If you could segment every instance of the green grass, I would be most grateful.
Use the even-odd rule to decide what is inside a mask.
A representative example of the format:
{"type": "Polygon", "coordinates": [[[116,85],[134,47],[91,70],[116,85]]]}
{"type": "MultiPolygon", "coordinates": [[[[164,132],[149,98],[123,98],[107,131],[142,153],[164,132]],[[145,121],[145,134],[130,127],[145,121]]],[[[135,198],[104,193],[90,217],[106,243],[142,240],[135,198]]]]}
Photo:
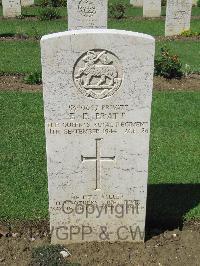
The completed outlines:
{"type": "Polygon", "coordinates": [[[40,50],[39,43],[32,41],[10,41],[8,42],[0,42],[0,52],[1,56],[0,65],[0,72],[11,73],[28,73],[41,70],[40,55],[40,50]]]}
{"type": "Polygon", "coordinates": [[[164,35],[164,21],[160,20],[142,20],[144,21],[138,20],[124,19],[122,20],[110,20],[108,24],[110,29],[116,29],[127,30],[131,31],[140,32],[156,36],[164,35]]]}
{"type": "MultiPolygon", "coordinates": [[[[1,56],[0,65],[0,73],[4,72],[7,73],[28,73],[37,71],[41,71],[40,56],[40,47],[39,42],[28,40],[30,41],[14,41],[0,42],[0,52],[1,56]]],[[[156,42],[156,53],[160,52],[160,47],[165,44],[170,47],[173,53],[177,53],[180,57],[183,65],[187,64],[190,65],[191,69],[196,71],[200,71],[200,63],[199,59],[200,55],[200,42],[188,40],[189,41],[174,41],[156,42]]]]}
{"type": "Polygon", "coordinates": [[[200,7],[193,7],[192,10],[192,16],[200,16],[200,7]]]}
{"type": "MultiPolygon", "coordinates": [[[[199,135],[200,125],[199,127],[200,115],[199,108],[200,96],[200,92],[155,92],[153,99],[151,141],[150,156],[148,206],[148,219],[155,219],[158,221],[168,221],[173,217],[192,219],[193,218],[200,218],[200,166],[199,162],[200,150],[199,135]]],[[[0,144],[1,148],[0,169],[1,180],[0,209],[0,219],[39,219],[48,218],[48,201],[44,129],[42,93],[31,93],[1,92],[1,135],[0,144]]]]}
{"type": "MultiPolygon", "coordinates": [[[[6,20],[2,20],[0,24],[0,34],[5,33],[23,33],[32,36],[40,35],[40,36],[56,32],[63,31],[67,30],[67,19],[62,19],[50,21],[35,21],[19,19],[8,19],[6,20]]],[[[164,30],[165,24],[164,20],[135,20],[131,19],[115,20],[111,19],[108,23],[108,27],[114,29],[120,29],[133,31],[140,32],[148,34],[155,36],[164,36],[164,30]]],[[[200,25],[200,20],[191,20],[191,30],[199,33],[200,25]]]]}
{"type": "MultiPolygon", "coordinates": [[[[110,20],[108,24],[109,26],[109,28],[118,29],[127,30],[145,33],[154,36],[164,36],[165,28],[165,21],[163,20],[137,20],[126,19],[122,20],[110,20]]],[[[194,20],[192,21],[191,22],[191,30],[197,32],[199,32],[200,30],[200,20],[194,20]]]]}
{"type": "Polygon", "coordinates": [[[190,183],[200,183],[200,165],[196,160],[200,152],[200,140],[199,136],[200,126],[199,122],[200,118],[199,101],[200,103],[200,92],[156,92],[154,96],[152,116],[152,141],[151,158],[152,160],[150,165],[151,181],[154,183],[175,183],[179,184],[190,183]]]}
{"type": "MultiPolygon", "coordinates": [[[[38,6],[34,7],[36,6],[32,6],[30,7],[26,7],[22,9],[22,14],[25,16],[39,16],[41,11],[46,8],[44,7],[38,6]]],[[[56,8],[62,17],[67,17],[67,7],[58,7],[56,8]]]]}
{"type": "MultiPolygon", "coordinates": [[[[30,36],[40,35],[40,36],[51,33],[56,32],[63,31],[67,29],[67,21],[66,17],[67,13],[67,7],[59,7],[60,14],[64,17],[58,20],[48,21],[16,19],[7,19],[1,20],[0,27],[0,34],[5,33],[18,33],[18,32],[26,34],[30,36]]],[[[125,0],[124,2],[127,6],[127,10],[126,15],[128,18],[123,20],[109,19],[109,28],[112,28],[128,30],[141,32],[153,35],[154,36],[164,35],[164,25],[165,23],[164,18],[160,19],[152,20],[145,20],[137,19],[138,16],[142,17],[142,8],[134,8],[129,4],[129,0],[125,0]]],[[[42,7],[38,6],[34,6],[32,7],[22,8],[22,14],[26,16],[38,16],[42,7]]],[[[199,32],[200,27],[200,19],[192,19],[191,24],[191,30],[199,32]]],[[[192,14],[195,16],[200,16],[200,8],[194,7],[192,10],[192,14]]],[[[162,15],[165,15],[165,7],[162,7],[162,15]]],[[[0,8],[0,15],[2,15],[2,8],[0,8]]],[[[115,0],[111,0],[110,2],[115,2],[115,0]]]]}
{"type": "Polygon", "coordinates": [[[42,36],[46,34],[67,30],[67,21],[63,20],[55,20],[50,22],[48,21],[36,21],[26,20],[14,19],[12,20],[5,20],[1,21],[0,28],[0,34],[5,33],[21,33],[26,34],[30,36],[42,36]]]}
{"type": "Polygon", "coordinates": [[[0,196],[1,208],[1,218],[42,218],[47,217],[48,213],[47,180],[46,170],[45,149],[44,144],[45,140],[44,135],[44,126],[42,100],[42,95],[35,93],[1,93],[1,121],[3,128],[1,125],[1,134],[4,138],[1,138],[1,165],[0,169],[1,181],[1,192],[0,196]]]}
{"type": "MultiPolygon", "coordinates": [[[[9,42],[0,42],[0,52],[1,56],[0,67],[0,72],[13,73],[28,73],[41,70],[40,61],[40,51],[39,44],[33,41],[11,41],[9,42]]],[[[0,34],[10,33],[13,34],[23,34],[34,37],[35,36],[42,36],[46,34],[67,30],[67,20],[65,19],[50,21],[37,21],[14,19],[9,19],[1,20],[0,27],[0,34]]],[[[109,19],[109,28],[127,30],[141,32],[157,36],[164,35],[164,20],[134,20],[130,18],[129,19],[117,20],[109,19]]],[[[200,51],[200,43],[197,41],[179,41],[175,42],[157,42],[157,51],[165,43],[172,48],[174,52],[180,55],[184,65],[186,64],[190,65],[193,70],[198,71],[200,70],[200,64],[198,59],[200,51]]],[[[40,7],[29,7],[27,8],[23,8],[23,13],[29,15],[37,15],[39,11],[40,7]]],[[[128,8],[128,15],[135,17],[142,15],[142,8],[128,8]]],[[[191,31],[199,31],[200,27],[200,20],[192,20],[191,25],[191,31]]],[[[195,15],[200,14],[200,8],[193,8],[193,12],[195,15]]],[[[62,15],[66,15],[67,9],[65,8],[60,8],[62,15]]],[[[129,0],[125,0],[125,3],[128,4],[129,0]]]]}
{"type": "Polygon", "coordinates": [[[175,220],[181,214],[188,220],[196,217],[200,218],[200,165],[197,158],[200,156],[200,143],[199,134],[200,128],[199,124],[200,118],[199,104],[200,100],[200,92],[195,92],[191,93],[187,92],[181,92],[177,93],[169,92],[165,93],[157,92],[154,96],[152,115],[152,122],[150,160],[150,181],[151,185],[149,198],[150,202],[149,210],[152,216],[157,216],[159,211],[159,217],[162,222],[169,219],[175,220]]]}

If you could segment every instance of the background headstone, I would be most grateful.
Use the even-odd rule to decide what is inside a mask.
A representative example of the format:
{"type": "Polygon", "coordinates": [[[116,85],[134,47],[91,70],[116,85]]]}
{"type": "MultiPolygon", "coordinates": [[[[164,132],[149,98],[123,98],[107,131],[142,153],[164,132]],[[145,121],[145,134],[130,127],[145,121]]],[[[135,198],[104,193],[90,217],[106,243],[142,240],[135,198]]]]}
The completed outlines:
{"type": "Polygon", "coordinates": [[[165,36],[169,36],[181,34],[183,31],[191,29],[190,28],[191,13],[192,7],[192,0],[175,0],[177,1],[172,0],[168,0],[167,3],[166,17],[165,26],[165,36]]]}
{"type": "Polygon", "coordinates": [[[130,0],[130,4],[136,7],[142,7],[143,5],[143,0],[130,0]]]}
{"type": "Polygon", "coordinates": [[[193,6],[197,6],[197,0],[192,0],[192,2],[193,6]]]}
{"type": "Polygon", "coordinates": [[[25,7],[28,6],[34,5],[34,0],[21,0],[21,6],[25,7]]]}
{"type": "Polygon", "coordinates": [[[115,241],[144,241],[147,187],[151,105],[152,95],[155,40],[151,36],[131,32],[112,30],[81,30],[79,31],[71,31],[44,36],[41,41],[43,78],[43,88],[46,130],[50,220],[53,244],[60,243],[69,243],[87,241],[100,241],[104,240],[115,241]],[[103,230],[107,232],[109,237],[104,238],[103,230]]]}
{"type": "Polygon", "coordinates": [[[161,0],[143,0],[143,16],[146,17],[160,17],[161,15],[161,0]]]}
{"type": "Polygon", "coordinates": [[[86,29],[93,28],[107,28],[108,4],[108,0],[68,0],[67,2],[68,14],[68,30],[84,29],[85,27],[86,29]]]}
{"type": "Polygon", "coordinates": [[[21,15],[21,9],[20,0],[2,0],[3,12],[3,17],[16,17],[21,15]]]}

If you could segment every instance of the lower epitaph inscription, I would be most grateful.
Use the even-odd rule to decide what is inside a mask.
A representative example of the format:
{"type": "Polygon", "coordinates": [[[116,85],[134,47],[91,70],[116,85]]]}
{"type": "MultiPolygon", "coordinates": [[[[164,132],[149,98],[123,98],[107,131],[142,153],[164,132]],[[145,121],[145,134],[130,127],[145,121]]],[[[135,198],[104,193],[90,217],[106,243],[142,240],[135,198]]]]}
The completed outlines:
{"type": "Polygon", "coordinates": [[[153,72],[155,42],[151,36],[131,32],[112,30],[82,30],[54,34],[43,37],[41,41],[44,103],[48,178],[50,222],[52,236],[50,241],[54,244],[64,244],[88,241],[144,241],[148,169],[148,163],[153,72]]]}

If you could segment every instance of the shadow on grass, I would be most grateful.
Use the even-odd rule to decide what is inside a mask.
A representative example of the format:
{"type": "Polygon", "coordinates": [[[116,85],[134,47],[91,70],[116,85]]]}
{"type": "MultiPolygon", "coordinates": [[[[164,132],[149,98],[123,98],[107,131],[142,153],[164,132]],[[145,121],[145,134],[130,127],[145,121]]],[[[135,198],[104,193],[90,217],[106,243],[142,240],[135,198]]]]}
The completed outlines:
{"type": "Polygon", "coordinates": [[[168,230],[172,230],[178,228],[182,229],[184,218],[187,212],[188,212],[199,204],[200,200],[200,184],[149,184],[148,187],[147,206],[146,229],[148,231],[157,228],[162,231],[168,230]]]}

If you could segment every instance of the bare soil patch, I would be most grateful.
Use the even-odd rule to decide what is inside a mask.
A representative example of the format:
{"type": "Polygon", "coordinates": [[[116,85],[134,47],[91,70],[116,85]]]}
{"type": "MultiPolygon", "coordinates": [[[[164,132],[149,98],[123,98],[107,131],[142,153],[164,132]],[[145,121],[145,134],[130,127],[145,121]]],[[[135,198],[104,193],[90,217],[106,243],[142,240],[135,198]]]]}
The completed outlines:
{"type": "MultiPolygon", "coordinates": [[[[21,41],[21,40],[25,41],[27,40],[38,41],[43,36],[30,36],[26,34],[21,34],[7,33],[3,33],[1,34],[0,35],[0,41],[21,41]]],[[[157,40],[155,41],[190,41],[188,40],[196,41],[200,41],[200,32],[199,35],[195,36],[184,36],[180,35],[170,36],[155,36],[153,37],[157,40]]],[[[34,20],[36,19],[34,16],[34,20]]],[[[155,19],[157,19],[156,17],[155,19]]],[[[200,17],[199,18],[200,20],[200,17]]]]}
{"type": "Polygon", "coordinates": [[[170,37],[166,36],[168,37],[162,36],[155,36],[156,41],[190,41],[188,40],[196,41],[200,41],[200,35],[194,36],[187,36],[177,35],[175,36],[168,36],[170,37]]]}
{"type": "Polygon", "coordinates": [[[7,76],[0,76],[0,90],[17,91],[42,91],[42,85],[32,85],[26,84],[23,80],[24,76],[18,75],[9,75],[7,76]]]}
{"type": "MultiPolygon", "coordinates": [[[[123,243],[95,242],[79,244],[73,244],[65,246],[72,255],[66,260],[69,262],[78,263],[89,266],[104,265],[152,265],[175,266],[190,265],[195,266],[199,265],[200,259],[200,221],[193,221],[183,227],[182,231],[177,229],[160,233],[158,229],[149,232],[148,239],[145,243],[136,244],[125,242],[123,243]]],[[[21,266],[30,264],[32,251],[33,248],[50,244],[50,239],[48,234],[47,223],[43,223],[43,225],[25,226],[21,223],[21,229],[16,227],[11,230],[6,226],[0,225],[0,261],[0,265],[12,266],[17,265],[21,266]],[[7,232],[7,234],[1,234],[7,232]]]]}
{"type": "Polygon", "coordinates": [[[154,90],[163,91],[163,90],[188,91],[200,91],[200,75],[194,74],[189,77],[180,79],[174,79],[168,80],[162,77],[154,77],[154,90]]]}
{"type": "MultiPolygon", "coordinates": [[[[165,20],[166,16],[164,15],[163,15],[159,17],[151,17],[151,18],[140,16],[127,16],[123,19],[136,20],[144,20],[142,21],[146,20],[151,21],[155,20],[153,21],[158,20],[165,20]]],[[[198,15],[196,16],[192,16],[193,21],[194,20],[196,20],[200,19],[200,16],[198,15]]]]}
{"type": "Polygon", "coordinates": [[[18,41],[35,41],[37,42],[42,38],[38,36],[32,37],[31,37],[25,34],[16,34],[12,36],[2,36],[0,37],[0,41],[5,42],[16,41],[20,42],[18,41]]]}
{"type": "Polygon", "coordinates": [[[12,19],[14,18],[10,18],[0,17],[0,21],[4,21],[15,20],[19,21],[22,20],[31,21],[35,21],[39,20],[37,16],[35,15],[24,15],[23,17],[23,15],[17,18],[12,19]]]}
{"type": "MultiPolygon", "coordinates": [[[[180,79],[180,80],[175,79],[171,80],[167,80],[161,77],[154,77],[154,90],[163,91],[163,90],[180,91],[200,91],[200,75],[194,74],[189,77],[180,79]]],[[[23,80],[24,77],[20,75],[10,75],[6,76],[0,76],[0,90],[17,91],[25,91],[29,92],[38,91],[42,91],[42,85],[32,85],[26,84],[23,80]]]]}
{"type": "MultiPolygon", "coordinates": [[[[40,21],[40,18],[36,15],[24,15],[23,17],[23,15],[19,18],[15,18],[14,20],[18,20],[18,21],[22,20],[29,21],[40,21]]],[[[7,21],[12,20],[14,19],[12,18],[8,18],[0,17],[0,21],[5,21],[3,20],[7,21]]],[[[61,17],[63,16],[59,17],[61,18],[55,19],[56,20],[66,19],[66,16],[61,17]]]]}

